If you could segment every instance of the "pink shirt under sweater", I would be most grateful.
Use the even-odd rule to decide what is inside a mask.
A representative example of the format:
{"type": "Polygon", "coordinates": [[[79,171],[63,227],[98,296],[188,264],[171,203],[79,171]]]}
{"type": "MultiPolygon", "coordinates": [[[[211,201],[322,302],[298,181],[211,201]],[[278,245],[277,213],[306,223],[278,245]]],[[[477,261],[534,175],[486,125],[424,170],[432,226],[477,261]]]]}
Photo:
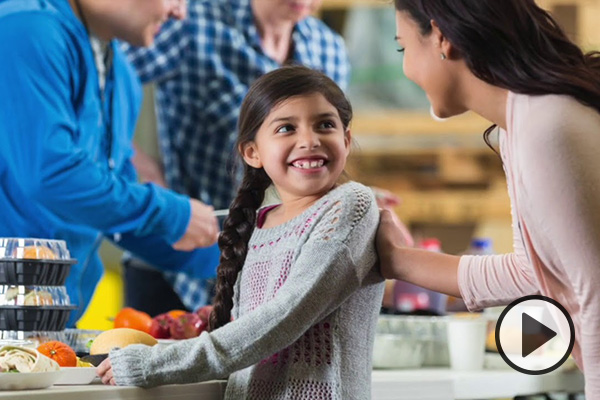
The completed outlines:
{"type": "Polygon", "coordinates": [[[520,297],[538,293],[554,299],[565,307],[574,321],[576,337],[573,355],[578,364],[586,373],[586,398],[600,400],[600,113],[579,103],[571,97],[554,95],[534,96],[509,93],[507,104],[507,131],[500,131],[500,146],[511,202],[514,245],[514,253],[494,256],[462,256],[459,265],[459,285],[462,296],[470,310],[506,304],[520,297]]]}

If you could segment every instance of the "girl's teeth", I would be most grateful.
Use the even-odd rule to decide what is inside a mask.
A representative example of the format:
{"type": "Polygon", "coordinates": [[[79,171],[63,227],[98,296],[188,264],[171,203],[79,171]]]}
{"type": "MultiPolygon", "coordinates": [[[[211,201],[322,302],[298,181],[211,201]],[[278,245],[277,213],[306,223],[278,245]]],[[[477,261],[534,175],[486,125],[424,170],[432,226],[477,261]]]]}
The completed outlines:
{"type": "Polygon", "coordinates": [[[312,161],[299,161],[292,163],[295,167],[304,169],[319,168],[323,166],[324,164],[324,160],[314,160],[312,161]]]}

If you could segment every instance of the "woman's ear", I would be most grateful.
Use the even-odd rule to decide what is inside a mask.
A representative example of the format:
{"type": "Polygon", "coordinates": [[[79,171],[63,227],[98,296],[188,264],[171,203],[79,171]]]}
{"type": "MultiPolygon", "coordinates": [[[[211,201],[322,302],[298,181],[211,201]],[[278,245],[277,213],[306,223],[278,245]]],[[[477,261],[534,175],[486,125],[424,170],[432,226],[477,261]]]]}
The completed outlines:
{"type": "Polygon", "coordinates": [[[442,60],[445,60],[446,58],[450,58],[454,55],[453,52],[454,50],[452,45],[440,30],[439,26],[435,20],[431,20],[430,22],[432,29],[431,35],[430,36],[433,41],[435,47],[440,54],[442,60]]]}
{"type": "Polygon", "coordinates": [[[254,168],[262,168],[262,162],[256,145],[253,141],[251,142],[247,142],[240,145],[239,150],[240,153],[247,164],[254,168]]]}

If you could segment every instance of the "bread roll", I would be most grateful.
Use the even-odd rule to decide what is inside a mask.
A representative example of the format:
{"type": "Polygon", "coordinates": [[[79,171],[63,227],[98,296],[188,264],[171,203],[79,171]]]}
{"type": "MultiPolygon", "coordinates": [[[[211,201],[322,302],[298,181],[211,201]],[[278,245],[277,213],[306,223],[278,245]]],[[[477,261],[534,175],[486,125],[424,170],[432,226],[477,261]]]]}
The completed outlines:
{"type": "Polygon", "coordinates": [[[149,346],[153,346],[158,343],[156,339],[144,332],[137,330],[126,328],[116,328],[104,332],[97,336],[90,348],[90,355],[103,354],[108,354],[112,348],[124,348],[132,344],[143,344],[149,346]]]}

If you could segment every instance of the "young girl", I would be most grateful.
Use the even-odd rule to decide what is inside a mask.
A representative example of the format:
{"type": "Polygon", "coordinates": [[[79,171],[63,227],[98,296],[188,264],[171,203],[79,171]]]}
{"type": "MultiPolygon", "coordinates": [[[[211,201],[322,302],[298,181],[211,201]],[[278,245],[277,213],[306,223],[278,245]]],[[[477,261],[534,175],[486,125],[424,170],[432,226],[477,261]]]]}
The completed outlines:
{"type": "Polygon", "coordinates": [[[423,252],[405,247],[402,236],[387,212],[383,212],[378,247],[384,277],[401,279],[435,290],[462,296],[470,309],[507,304],[522,296],[539,293],[556,300],[568,310],[575,324],[576,339],[573,354],[580,367],[585,369],[587,398],[600,399],[600,290],[600,157],[600,56],[598,52],[585,54],[567,38],[550,15],[530,0],[395,0],[398,43],[404,53],[404,74],[425,89],[437,116],[448,117],[472,110],[500,127],[499,142],[513,211],[514,253],[495,256],[453,256],[423,252]]]}
{"type": "Polygon", "coordinates": [[[186,383],[229,377],[226,399],[370,399],[371,357],[375,325],[383,294],[383,280],[374,265],[376,261],[374,241],[380,213],[371,190],[355,182],[339,184],[351,143],[349,125],[352,115],[351,106],[338,86],[323,74],[304,67],[285,67],[266,74],[252,85],[242,105],[239,123],[238,149],[245,162],[244,177],[219,240],[222,253],[210,333],[165,347],[132,346],[113,352],[97,369],[105,384],[151,386],[172,383],[186,383]],[[265,191],[272,183],[277,190],[282,204],[261,208],[265,191]]]}

